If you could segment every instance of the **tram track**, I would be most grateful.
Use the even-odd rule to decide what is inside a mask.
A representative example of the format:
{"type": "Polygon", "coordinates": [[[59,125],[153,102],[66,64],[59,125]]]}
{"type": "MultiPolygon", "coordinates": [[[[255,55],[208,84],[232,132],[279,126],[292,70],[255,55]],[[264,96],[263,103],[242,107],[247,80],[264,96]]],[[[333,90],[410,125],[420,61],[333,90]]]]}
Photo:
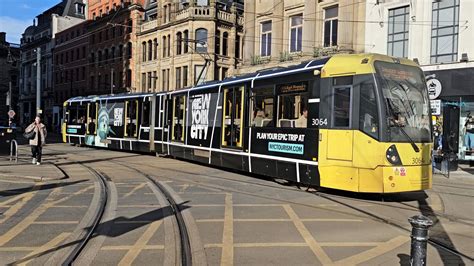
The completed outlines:
{"type": "Polygon", "coordinates": [[[80,239],[79,239],[77,244],[70,254],[66,257],[62,263],[62,265],[72,265],[80,255],[85,248],[90,239],[92,238],[94,233],[97,229],[101,221],[106,209],[108,198],[108,194],[107,177],[102,173],[96,170],[89,166],[78,163],[82,166],[86,168],[96,177],[99,182],[100,186],[100,193],[99,205],[96,213],[89,226],[86,227],[87,230],[84,236],[80,239]]]}
{"type": "MultiPolygon", "coordinates": [[[[408,228],[393,219],[388,219],[370,211],[353,206],[338,199],[347,199],[347,197],[336,195],[318,191],[313,192],[311,191],[306,191],[299,189],[261,184],[257,182],[253,182],[241,181],[228,178],[223,178],[227,181],[256,185],[268,188],[279,189],[304,193],[309,193],[325,199],[332,202],[346,207],[361,214],[363,217],[367,217],[374,221],[383,223],[408,233],[411,233],[411,228],[408,228]]],[[[440,241],[429,238],[428,243],[433,246],[441,249],[453,255],[458,256],[471,261],[474,261],[473,257],[457,250],[440,241]]],[[[175,177],[172,179],[184,182],[195,183],[198,185],[214,188],[223,189],[220,186],[203,184],[202,182],[195,182],[175,177]]],[[[419,211],[418,208],[407,205],[403,207],[399,206],[395,206],[383,205],[387,207],[415,211],[419,211]]],[[[432,214],[437,217],[441,217],[452,220],[452,217],[435,212],[432,214]]],[[[355,199],[353,200],[364,203],[373,203],[375,201],[355,199]]],[[[305,204],[298,204],[313,208],[317,207],[305,204]]],[[[220,177],[205,176],[210,178],[223,179],[220,177]]],[[[188,174],[196,174],[183,171],[179,171],[188,174]]],[[[246,194],[242,191],[234,191],[236,192],[246,194]]],[[[471,225],[473,224],[465,223],[467,225],[471,225]]],[[[145,166],[152,167],[150,165],[145,166]]]]}
{"type": "Polygon", "coordinates": [[[115,161],[111,161],[111,162],[128,168],[133,170],[143,176],[155,186],[158,190],[164,197],[170,206],[176,221],[178,228],[180,240],[181,266],[191,266],[193,263],[191,245],[190,237],[188,231],[185,220],[183,216],[179,205],[169,191],[160,183],[154,178],[148,174],[140,170],[121,163],[115,161]]]}

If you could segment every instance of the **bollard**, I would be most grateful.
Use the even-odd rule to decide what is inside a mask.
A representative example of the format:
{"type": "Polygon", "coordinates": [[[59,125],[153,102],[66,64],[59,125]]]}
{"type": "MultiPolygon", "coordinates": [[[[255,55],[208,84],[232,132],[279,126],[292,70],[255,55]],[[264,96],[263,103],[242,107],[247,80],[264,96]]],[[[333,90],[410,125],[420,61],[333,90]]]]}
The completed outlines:
{"type": "Polygon", "coordinates": [[[426,266],[427,249],[428,233],[428,228],[434,224],[429,218],[422,215],[416,215],[408,219],[412,227],[411,242],[410,265],[415,266],[426,266]]]}

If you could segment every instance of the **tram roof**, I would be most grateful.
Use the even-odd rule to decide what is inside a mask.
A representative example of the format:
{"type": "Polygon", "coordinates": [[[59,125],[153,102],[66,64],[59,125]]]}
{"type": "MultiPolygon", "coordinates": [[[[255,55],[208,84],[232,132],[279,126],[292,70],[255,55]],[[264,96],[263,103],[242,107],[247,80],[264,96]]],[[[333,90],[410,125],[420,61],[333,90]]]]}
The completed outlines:
{"type": "MultiPolygon", "coordinates": [[[[257,72],[226,78],[221,81],[210,81],[199,85],[195,87],[191,87],[186,89],[169,92],[173,94],[178,93],[186,92],[190,90],[194,91],[195,90],[205,89],[217,87],[258,80],[268,78],[272,78],[288,74],[301,72],[312,69],[322,68],[329,59],[330,57],[314,60],[286,67],[282,67],[262,70],[257,72]]],[[[68,99],[67,102],[73,102],[92,101],[98,99],[116,99],[137,98],[153,96],[153,93],[120,93],[122,94],[106,95],[102,95],[80,96],[68,99]]],[[[167,93],[165,92],[161,92],[157,95],[167,93]]]]}

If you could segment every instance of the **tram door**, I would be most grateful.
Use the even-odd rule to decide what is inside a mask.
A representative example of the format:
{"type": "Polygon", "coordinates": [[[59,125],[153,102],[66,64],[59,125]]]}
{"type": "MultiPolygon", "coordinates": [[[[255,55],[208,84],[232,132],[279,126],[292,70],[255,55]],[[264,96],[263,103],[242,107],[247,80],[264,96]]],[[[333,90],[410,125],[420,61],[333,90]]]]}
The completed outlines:
{"type": "Polygon", "coordinates": [[[135,138],[137,138],[138,134],[138,114],[139,104],[138,100],[130,100],[125,102],[125,114],[124,133],[124,137],[135,138]]]}
{"type": "Polygon", "coordinates": [[[244,110],[243,106],[244,102],[244,87],[225,88],[223,94],[223,111],[221,145],[222,147],[237,148],[241,149],[242,147],[243,140],[242,136],[243,132],[243,114],[244,110]]]}
{"type": "Polygon", "coordinates": [[[327,159],[330,160],[346,161],[351,162],[353,159],[353,154],[352,150],[353,146],[353,131],[351,127],[353,88],[349,85],[344,85],[342,86],[336,86],[332,87],[331,96],[332,94],[331,117],[330,131],[328,129],[327,154],[327,159]]]}

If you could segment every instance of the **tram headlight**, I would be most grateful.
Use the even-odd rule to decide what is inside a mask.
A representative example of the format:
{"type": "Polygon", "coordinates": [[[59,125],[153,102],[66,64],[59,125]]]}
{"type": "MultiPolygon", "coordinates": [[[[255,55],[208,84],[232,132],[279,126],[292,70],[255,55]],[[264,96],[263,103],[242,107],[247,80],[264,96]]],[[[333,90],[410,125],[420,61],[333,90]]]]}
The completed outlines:
{"type": "Polygon", "coordinates": [[[387,150],[386,153],[386,157],[387,161],[393,165],[402,165],[402,163],[399,155],[395,145],[391,145],[387,150]]]}

